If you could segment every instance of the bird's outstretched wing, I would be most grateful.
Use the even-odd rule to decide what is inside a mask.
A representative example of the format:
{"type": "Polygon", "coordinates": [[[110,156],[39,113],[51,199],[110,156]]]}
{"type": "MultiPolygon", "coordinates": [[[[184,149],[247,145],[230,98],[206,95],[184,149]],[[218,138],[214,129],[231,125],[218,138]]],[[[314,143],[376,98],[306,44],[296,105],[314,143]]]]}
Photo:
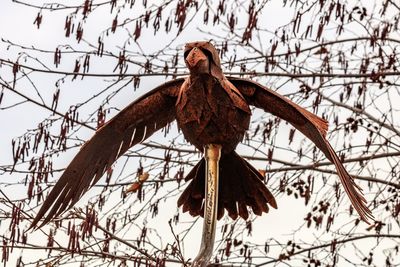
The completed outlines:
{"type": "Polygon", "coordinates": [[[66,169],[47,197],[38,213],[32,223],[31,228],[36,227],[39,221],[44,217],[44,219],[40,226],[45,224],[76,203],[85,192],[98,181],[106,170],[111,167],[114,161],[132,146],[141,142],[158,130],[164,127],[175,119],[175,103],[180,88],[184,82],[184,79],[177,79],[161,85],[141,97],[125,108],[98,130],[92,138],[83,145],[81,149],[66,169]]]}
{"type": "Polygon", "coordinates": [[[229,78],[229,80],[245,97],[250,104],[262,109],[291,123],[294,127],[300,131],[316,145],[336,167],[338,174],[347,194],[362,220],[369,223],[369,219],[373,219],[372,213],[367,206],[365,198],[363,197],[361,188],[354,182],[354,180],[346,170],[333,149],[325,137],[328,129],[328,122],[299,106],[290,100],[282,96],[274,91],[251,80],[236,78],[229,78]]]}

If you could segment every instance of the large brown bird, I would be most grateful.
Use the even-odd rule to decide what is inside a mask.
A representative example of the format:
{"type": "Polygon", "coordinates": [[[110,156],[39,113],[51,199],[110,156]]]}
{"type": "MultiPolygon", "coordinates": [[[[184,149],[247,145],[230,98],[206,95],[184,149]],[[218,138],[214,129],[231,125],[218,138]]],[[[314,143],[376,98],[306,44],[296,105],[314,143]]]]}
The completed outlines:
{"type": "MultiPolygon", "coordinates": [[[[360,189],[345,169],[329,143],[325,138],[328,127],[327,121],[313,114],[270,89],[248,79],[234,78],[227,79],[223,74],[218,54],[214,46],[208,42],[193,42],[186,45],[184,54],[185,62],[190,71],[189,77],[182,79],[176,79],[161,85],[130,104],[96,132],[92,138],[86,142],[67,168],[46,199],[33,222],[32,227],[36,226],[44,216],[41,226],[75,204],[86,191],[97,182],[114,161],[131,147],[141,142],[176,119],[186,139],[200,150],[207,144],[222,144],[222,154],[220,162],[220,176],[218,218],[222,217],[225,208],[232,219],[239,217],[248,218],[248,207],[252,208],[253,212],[258,215],[268,211],[268,206],[277,207],[274,197],[266,187],[259,172],[234,151],[248,129],[251,115],[249,105],[253,105],[287,121],[312,141],[336,167],[338,174],[347,194],[362,220],[366,221],[373,218],[360,189]]],[[[205,178],[205,162],[203,158],[188,174],[185,180],[192,180],[178,200],[178,205],[194,216],[203,215],[205,178]]]]}

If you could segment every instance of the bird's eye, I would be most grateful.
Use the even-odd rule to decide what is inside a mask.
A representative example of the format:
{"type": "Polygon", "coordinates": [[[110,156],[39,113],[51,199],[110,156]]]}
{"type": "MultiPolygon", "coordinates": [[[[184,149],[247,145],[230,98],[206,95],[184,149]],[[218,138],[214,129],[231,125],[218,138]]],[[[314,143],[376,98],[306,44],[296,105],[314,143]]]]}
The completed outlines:
{"type": "Polygon", "coordinates": [[[212,60],[213,56],[212,58],[212,53],[209,51],[205,49],[201,49],[202,52],[206,55],[209,60],[212,60]]]}
{"type": "Polygon", "coordinates": [[[186,50],[184,53],[184,59],[186,59],[189,54],[191,50],[186,50]]]}

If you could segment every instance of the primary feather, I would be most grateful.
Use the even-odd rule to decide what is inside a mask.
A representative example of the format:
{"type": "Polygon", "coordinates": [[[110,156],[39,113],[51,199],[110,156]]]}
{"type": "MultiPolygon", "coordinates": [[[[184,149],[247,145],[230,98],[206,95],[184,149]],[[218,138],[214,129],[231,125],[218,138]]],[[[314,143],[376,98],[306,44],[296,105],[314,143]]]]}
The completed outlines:
{"type": "MultiPolygon", "coordinates": [[[[373,218],[359,187],[346,170],[326,138],[328,127],[327,121],[308,111],[270,89],[248,79],[234,78],[227,79],[223,74],[217,50],[208,42],[194,42],[186,44],[185,53],[185,61],[190,71],[189,78],[174,80],[159,86],[132,103],[99,129],[90,140],[86,142],[67,168],[46,199],[30,227],[36,227],[40,220],[44,218],[40,225],[45,224],[75,204],[85,192],[99,180],[106,170],[112,166],[113,162],[131,147],[141,142],[157,131],[176,119],[186,139],[201,150],[205,145],[214,143],[222,145],[220,200],[219,219],[225,208],[232,218],[242,217],[247,219],[248,215],[247,207],[251,207],[256,215],[269,211],[268,205],[277,208],[274,197],[266,187],[262,180],[262,176],[248,163],[234,152],[249,126],[251,113],[249,105],[253,105],[287,121],[312,141],[336,167],[340,179],[354,207],[362,219],[367,222],[373,218]]],[[[188,179],[192,180],[180,198],[178,204],[183,206],[184,211],[188,211],[194,216],[200,215],[204,207],[204,163],[200,162],[188,175],[188,179]]]]}
{"type": "Polygon", "coordinates": [[[373,218],[372,214],[366,204],[366,201],[362,194],[361,188],[356,184],[351,176],[346,170],[326,138],[326,134],[328,129],[328,125],[327,121],[321,118],[299,106],[290,100],[280,95],[274,91],[251,80],[236,78],[229,79],[246,97],[249,103],[289,122],[313,142],[335,166],[339,177],[350,200],[356,210],[362,219],[366,222],[373,218]]]}
{"type": "Polygon", "coordinates": [[[36,226],[43,217],[44,219],[40,226],[45,224],[58,215],[75,204],[85,192],[99,180],[106,170],[110,168],[116,159],[126,152],[130,147],[141,142],[158,130],[164,127],[175,119],[175,110],[174,105],[180,88],[185,79],[178,79],[163,84],[146,94],[129,105],[99,129],[91,139],[84,144],[76,156],[69,165],[60,178],[47,197],[37,215],[32,223],[31,228],[36,226]]]}

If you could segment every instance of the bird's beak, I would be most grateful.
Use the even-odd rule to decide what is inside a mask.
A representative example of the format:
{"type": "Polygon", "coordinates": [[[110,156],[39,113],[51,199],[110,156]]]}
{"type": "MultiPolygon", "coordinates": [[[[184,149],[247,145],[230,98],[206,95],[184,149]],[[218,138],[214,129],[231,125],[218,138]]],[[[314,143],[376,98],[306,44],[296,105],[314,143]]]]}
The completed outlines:
{"type": "Polygon", "coordinates": [[[185,59],[186,62],[189,69],[191,69],[195,68],[198,64],[199,62],[208,60],[207,56],[201,51],[202,50],[196,47],[195,47],[191,49],[191,50],[185,59]]]}

